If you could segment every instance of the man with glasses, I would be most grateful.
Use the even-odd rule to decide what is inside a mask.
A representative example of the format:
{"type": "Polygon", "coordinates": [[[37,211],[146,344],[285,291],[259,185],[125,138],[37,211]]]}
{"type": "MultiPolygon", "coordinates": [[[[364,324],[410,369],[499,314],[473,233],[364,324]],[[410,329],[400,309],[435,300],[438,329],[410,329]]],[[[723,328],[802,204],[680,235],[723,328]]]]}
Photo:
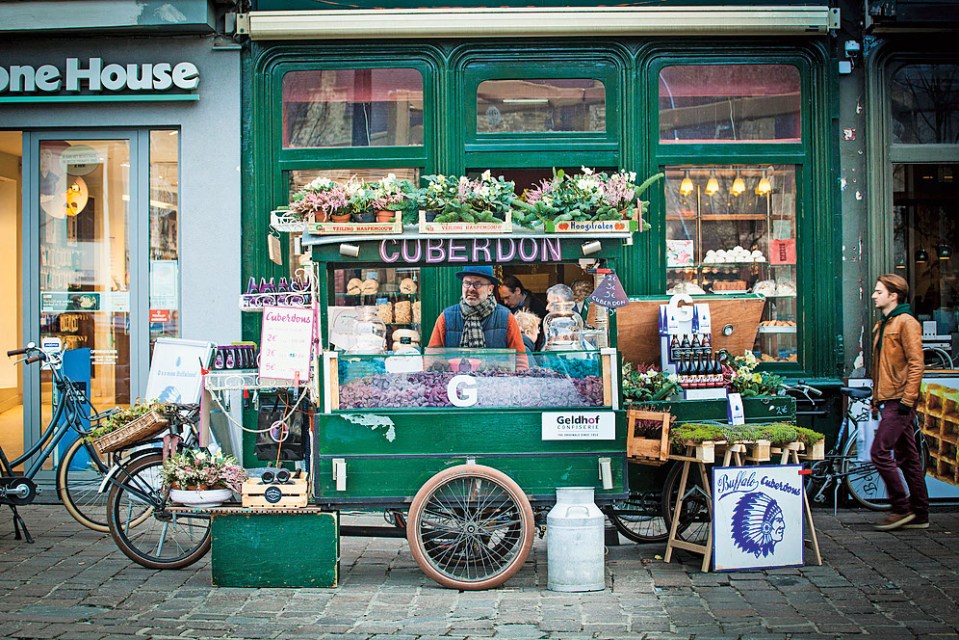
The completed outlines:
{"type": "Polygon", "coordinates": [[[525,349],[521,331],[515,318],[505,306],[498,305],[492,291],[499,282],[490,266],[469,266],[456,274],[462,281],[462,296],[458,304],[447,307],[437,319],[429,342],[428,347],[515,349],[519,354],[525,354],[525,349]]]}

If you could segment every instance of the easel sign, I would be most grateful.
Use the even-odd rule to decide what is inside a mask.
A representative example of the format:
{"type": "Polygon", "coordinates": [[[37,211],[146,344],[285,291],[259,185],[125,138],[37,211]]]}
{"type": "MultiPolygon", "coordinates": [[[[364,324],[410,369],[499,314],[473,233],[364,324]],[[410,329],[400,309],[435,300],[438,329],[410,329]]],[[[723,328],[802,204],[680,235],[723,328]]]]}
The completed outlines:
{"type": "Polygon", "coordinates": [[[157,400],[170,403],[194,404],[199,402],[202,384],[202,375],[201,368],[208,368],[212,361],[216,345],[212,342],[166,338],[159,338],[155,344],[144,398],[148,401],[157,400]]]}
{"type": "Polygon", "coordinates": [[[746,466],[744,467],[714,467],[712,479],[713,525],[713,566],[716,571],[751,570],[804,565],[804,546],[803,477],[799,474],[802,465],[746,466]]]}
{"type": "Polygon", "coordinates": [[[277,383],[298,386],[301,382],[305,383],[309,378],[314,313],[311,308],[302,308],[268,306],[263,308],[263,316],[259,373],[261,383],[277,383]]]}

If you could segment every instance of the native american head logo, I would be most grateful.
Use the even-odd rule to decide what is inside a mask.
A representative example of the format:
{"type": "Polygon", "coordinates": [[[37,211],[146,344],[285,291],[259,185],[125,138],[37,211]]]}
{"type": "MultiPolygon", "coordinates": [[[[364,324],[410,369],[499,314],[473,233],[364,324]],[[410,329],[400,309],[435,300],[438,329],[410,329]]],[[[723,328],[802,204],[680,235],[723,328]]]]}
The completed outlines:
{"type": "Polygon", "coordinates": [[[744,495],[734,508],[731,532],[735,545],[745,552],[753,554],[757,557],[772,555],[775,551],[775,545],[783,540],[786,527],[783,511],[776,501],[766,494],[758,492],[752,492],[744,495]]]}

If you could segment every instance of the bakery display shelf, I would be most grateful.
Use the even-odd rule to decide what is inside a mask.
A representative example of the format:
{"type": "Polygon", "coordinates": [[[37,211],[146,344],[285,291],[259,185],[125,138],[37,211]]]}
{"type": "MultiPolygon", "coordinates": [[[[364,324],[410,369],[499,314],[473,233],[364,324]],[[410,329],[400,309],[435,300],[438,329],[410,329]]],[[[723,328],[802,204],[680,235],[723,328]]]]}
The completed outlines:
{"type": "Polygon", "coordinates": [[[759,334],[797,334],[797,326],[761,326],[759,328],[759,334]]]}
{"type": "Polygon", "coordinates": [[[711,290],[710,293],[718,295],[741,295],[749,293],[748,289],[724,290],[721,289],[717,290],[711,290]]]}
{"type": "MultiPolygon", "coordinates": [[[[672,265],[667,266],[668,269],[679,269],[690,270],[706,268],[729,267],[736,268],[757,265],[770,265],[769,261],[762,260],[764,261],[744,262],[714,262],[696,263],[684,266],[672,265]]],[[[781,266],[779,265],[771,265],[772,266],[781,266]]]]}
{"type": "Polygon", "coordinates": [[[413,326],[419,326],[420,323],[410,322],[403,323],[401,322],[390,322],[388,323],[384,323],[387,327],[394,326],[406,327],[413,326]]]}
{"type": "Polygon", "coordinates": [[[341,297],[355,299],[367,297],[372,298],[391,297],[409,299],[414,299],[419,297],[418,293],[383,292],[372,293],[368,294],[353,294],[340,292],[336,292],[335,295],[341,297]]]}

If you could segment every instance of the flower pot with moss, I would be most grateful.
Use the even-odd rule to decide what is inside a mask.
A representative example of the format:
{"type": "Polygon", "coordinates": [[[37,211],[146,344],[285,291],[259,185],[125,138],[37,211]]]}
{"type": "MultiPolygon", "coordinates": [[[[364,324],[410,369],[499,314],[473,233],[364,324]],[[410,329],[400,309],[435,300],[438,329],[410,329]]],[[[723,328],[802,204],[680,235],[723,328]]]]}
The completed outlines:
{"type": "Polygon", "coordinates": [[[337,223],[341,223],[350,222],[352,217],[348,212],[344,214],[333,214],[331,217],[332,222],[337,223]]]}

